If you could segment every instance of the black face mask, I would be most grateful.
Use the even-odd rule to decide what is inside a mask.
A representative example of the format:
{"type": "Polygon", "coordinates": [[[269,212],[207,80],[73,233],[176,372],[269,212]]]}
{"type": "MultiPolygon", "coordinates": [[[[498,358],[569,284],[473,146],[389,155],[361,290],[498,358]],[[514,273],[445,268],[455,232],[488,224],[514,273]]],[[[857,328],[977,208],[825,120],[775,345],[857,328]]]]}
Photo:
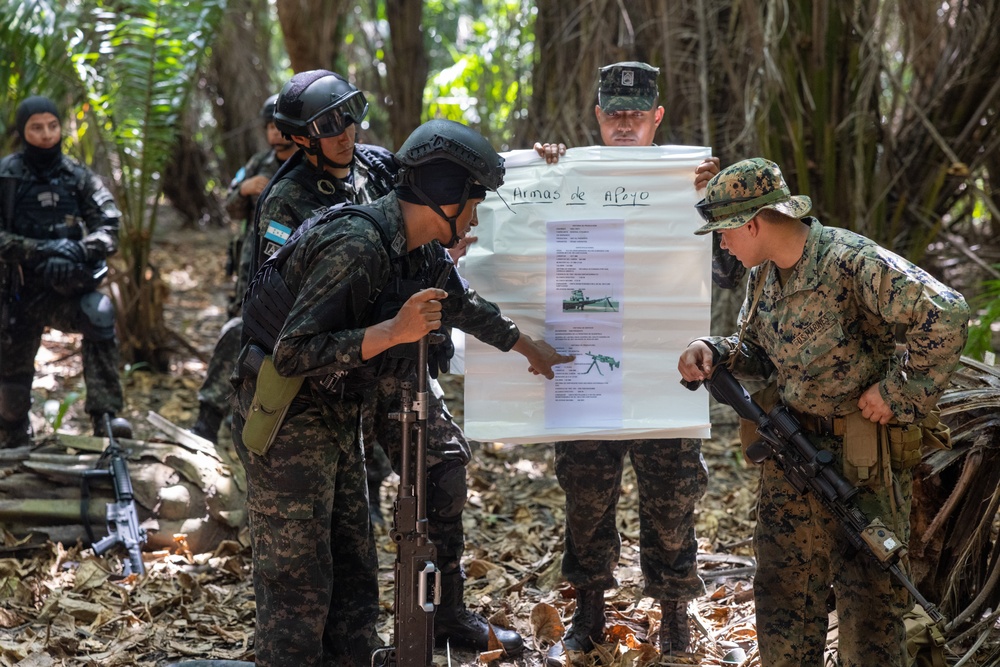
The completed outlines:
{"type": "Polygon", "coordinates": [[[32,172],[38,175],[42,175],[46,174],[58,164],[62,155],[61,140],[49,148],[41,148],[25,142],[24,146],[23,155],[24,163],[32,172]]]}

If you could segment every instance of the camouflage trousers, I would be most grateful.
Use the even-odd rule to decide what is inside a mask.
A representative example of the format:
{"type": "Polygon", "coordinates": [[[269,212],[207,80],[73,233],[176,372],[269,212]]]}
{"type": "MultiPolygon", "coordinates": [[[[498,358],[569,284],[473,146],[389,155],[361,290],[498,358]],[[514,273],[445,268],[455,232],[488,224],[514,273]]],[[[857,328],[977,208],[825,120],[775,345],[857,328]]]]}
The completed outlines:
{"type": "Polygon", "coordinates": [[[30,309],[15,314],[14,330],[7,332],[1,342],[2,368],[0,372],[0,398],[14,396],[18,397],[0,408],[0,413],[7,413],[6,423],[26,422],[30,408],[30,392],[35,372],[34,360],[41,343],[41,338],[46,326],[65,332],[83,333],[82,350],[83,373],[86,389],[85,410],[89,413],[121,412],[123,405],[123,394],[119,376],[119,353],[117,340],[110,329],[107,337],[93,334],[89,322],[80,305],[80,298],[66,298],[52,294],[33,300],[30,309]]]}
{"type": "Polygon", "coordinates": [[[648,597],[686,601],[705,594],[705,587],[697,572],[697,545],[694,524],[694,509],[707,489],[707,466],[701,454],[701,441],[694,439],[645,440],[621,441],[572,441],[555,443],[555,469],[558,480],[566,495],[566,532],[562,571],[566,579],[578,589],[603,590],[618,586],[613,571],[620,557],[621,544],[616,522],[616,507],[620,496],[624,457],[629,456],[637,478],[640,525],[640,562],[645,584],[644,593],[648,597]]]}
{"type": "Polygon", "coordinates": [[[242,445],[243,418],[252,396],[252,381],[246,381],[237,395],[240,408],[234,415],[234,440],[247,474],[249,522],[253,553],[253,577],[256,605],[255,664],[259,667],[295,667],[370,664],[370,653],[379,643],[375,630],[378,613],[377,555],[369,518],[363,454],[360,437],[360,406],[355,401],[320,405],[314,400],[296,399],[270,450],[264,457],[253,454],[242,445]]]}
{"type": "MultiPolygon", "coordinates": [[[[839,663],[845,667],[907,667],[903,614],[911,605],[907,591],[865,553],[845,553],[845,538],[839,525],[811,494],[798,494],[771,460],[763,465],[754,542],[757,560],[754,590],[761,665],[768,667],[822,667],[828,630],[827,604],[831,583],[835,594],[839,626],[839,663]]],[[[894,490],[881,487],[861,487],[855,501],[868,518],[880,517],[905,544],[909,538],[909,513],[913,481],[909,472],[894,474],[894,490]]],[[[815,444],[834,453],[839,465],[841,439],[813,437],[815,444]]]]}
{"type": "Polygon", "coordinates": [[[243,329],[242,318],[234,317],[224,324],[210,360],[206,370],[206,376],[200,389],[198,395],[199,402],[209,405],[221,414],[228,414],[230,407],[229,398],[233,391],[233,387],[230,380],[241,350],[241,340],[243,329]]]}
{"type": "MultiPolygon", "coordinates": [[[[437,549],[438,566],[446,575],[459,570],[464,546],[464,533],[462,515],[467,497],[466,466],[471,458],[471,448],[462,430],[454,421],[443,400],[443,392],[436,380],[428,379],[427,469],[428,485],[427,512],[429,537],[437,549]]],[[[366,406],[364,420],[366,459],[374,460],[372,449],[376,444],[388,452],[393,468],[398,471],[401,460],[402,427],[400,422],[389,418],[389,413],[399,409],[401,395],[400,380],[388,376],[380,381],[374,402],[366,406]]]]}

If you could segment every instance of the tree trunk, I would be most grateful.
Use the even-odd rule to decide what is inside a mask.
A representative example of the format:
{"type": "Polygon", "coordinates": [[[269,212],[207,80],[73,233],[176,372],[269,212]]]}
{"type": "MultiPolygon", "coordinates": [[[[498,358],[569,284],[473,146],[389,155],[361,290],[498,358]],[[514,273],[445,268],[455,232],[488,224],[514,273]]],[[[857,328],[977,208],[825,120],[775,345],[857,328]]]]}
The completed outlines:
{"type": "Polygon", "coordinates": [[[273,69],[270,53],[270,23],[267,0],[230,0],[206,74],[207,84],[206,88],[217,127],[218,140],[222,148],[219,169],[223,187],[227,185],[251,155],[267,148],[259,111],[265,99],[281,89],[271,81],[270,74],[273,69]]]}
{"type": "Polygon", "coordinates": [[[222,227],[225,223],[225,216],[218,200],[210,190],[208,186],[211,168],[209,158],[203,146],[193,140],[196,132],[194,113],[188,112],[172,156],[163,173],[163,194],[169,198],[173,207],[183,216],[185,227],[197,224],[208,224],[222,227]]]}
{"type": "Polygon", "coordinates": [[[393,144],[397,149],[420,123],[423,106],[423,95],[428,76],[429,64],[424,42],[422,24],[423,0],[386,0],[386,11],[390,32],[389,47],[386,52],[387,63],[387,94],[386,99],[393,144]]]}
{"type": "MultiPolygon", "coordinates": [[[[348,11],[353,8],[354,4],[340,0],[277,0],[276,7],[292,69],[297,73],[317,69],[326,69],[337,71],[337,62],[342,41],[344,19],[348,11]]],[[[337,72],[346,76],[347,72],[337,72]]]]}

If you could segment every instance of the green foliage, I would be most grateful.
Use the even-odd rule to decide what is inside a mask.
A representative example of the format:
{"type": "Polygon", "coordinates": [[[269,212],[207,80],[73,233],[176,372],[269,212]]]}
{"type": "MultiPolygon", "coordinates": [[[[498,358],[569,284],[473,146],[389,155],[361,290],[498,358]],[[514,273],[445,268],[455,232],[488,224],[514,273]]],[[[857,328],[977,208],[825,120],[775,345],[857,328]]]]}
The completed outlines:
{"type": "Polygon", "coordinates": [[[83,394],[75,391],[69,391],[61,401],[50,400],[46,404],[44,415],[49,422],[54,432],[59,430],[71,406],[82,398],[83,394]],[[55,409],[50,411],[49,404],[54,404],[55,409]]]}
{"type": "Polygon", "coordinates": [[[447,118],[478,126],[493,142],[506,148],[514,132],[513,120],[522,114],[523,101],[530,93],[529,79],[534,38],[534,3],[527,0],[485,0],[462,7],[462,11],[456,10],[453,3],[431,0],[425,7],[425,16],[436,17],[428,20],[432,59],[432,71],[439,70],[438,75],[432,76],[425,91],[426,118],[447,118]]]}
{"type": "MultiPolygon", "coordinates": [[[[199,65],[208,48],[224,6],[224,0],[203,0],[191,3],[178,3],[161,0],[132,0],[110,3],[98,0],[71,44],[72,59],[86,88],[88,101],[104,137],[110,141],[116,164],[115,184],[120,208],[124,214],[123,228],[125,239],[154,232],[156,217],[154,203],[160,191],[160,173],[171,156],[199,65]]],[[[129,253],[137,250],[137,265],[144,266],[148,247],[148,238],[145,244],[123,248],[125,260],[131,259],[129,253]]]]}
{"type": "MultiPolygon", "coordinates": [[[[979,315],[970,326],[968,339],[964,353],[967,356],[983,361],[987,352],[995,352],[993,345],[993,325],[1000,321],[1000,280],[987,280],[982,283],[983,292],[969,304],[979,311],[979,315]]],[[[1000,264],[993,267],[1000,270],[1000,264]]]]}
{"type": "Polygon", "coordinates": [[[0,155],[10,152],[14,132],[14,117],[17,105],[23,98],[35,94],[46,95],[61,105],[74,101],[80,95],[80,89],[71,65],[66,56],[67,49],[65,36],[67,28],[75,23],[77,15],[72,4],[67,9],[58,0],[20,0],[0,3],[0,106],[0,134],[3,138],[0,155]]]}
{"type": "Polygon", "coordinates": [[[117,303],[124,359],[152,358],[163,341],[162,302],[153,285],[156,276],[149,269],[149,255],[157,219],[157,202],[162,189],[161,174],[171,158],[202,59],[209,52],[226,0],[200,0],[182,3],[165,0],[91,0],[92,4],[70,44],[71,59],[85,87],[89,109],[111,161],[115,195],[123,215],[120,234],[120,259],[126,264],[124,276],[116,276],[112,291],[117,303]]]}

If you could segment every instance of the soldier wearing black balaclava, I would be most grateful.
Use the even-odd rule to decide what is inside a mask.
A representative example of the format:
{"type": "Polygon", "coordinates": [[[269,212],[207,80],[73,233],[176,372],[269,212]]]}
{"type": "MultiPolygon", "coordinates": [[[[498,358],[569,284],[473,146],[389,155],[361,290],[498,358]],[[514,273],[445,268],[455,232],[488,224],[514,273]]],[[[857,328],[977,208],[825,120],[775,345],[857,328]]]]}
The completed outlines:
{"type": "Polygon", "coordinates": [[[119,412],[124,404],[118,372],[119,358],[114,326],[115,316],[111,299],[97,291],[107,272],[106,258],[116,251],[120,214],[111,194],[90,170],[63,155],[60,116],[55,104],[47,97],[35,96],[23,100],[16,112],[16,128],[24,149],[0,160],[0,259],[4,276],[0,321],[0,447],[15,447],[30,444],[31,433],[29,417],[34,361],[45,327],[83,334],[82,352],[87,412],[91,415],[95,435],[104,435],[104,415],[119,412]]]}

